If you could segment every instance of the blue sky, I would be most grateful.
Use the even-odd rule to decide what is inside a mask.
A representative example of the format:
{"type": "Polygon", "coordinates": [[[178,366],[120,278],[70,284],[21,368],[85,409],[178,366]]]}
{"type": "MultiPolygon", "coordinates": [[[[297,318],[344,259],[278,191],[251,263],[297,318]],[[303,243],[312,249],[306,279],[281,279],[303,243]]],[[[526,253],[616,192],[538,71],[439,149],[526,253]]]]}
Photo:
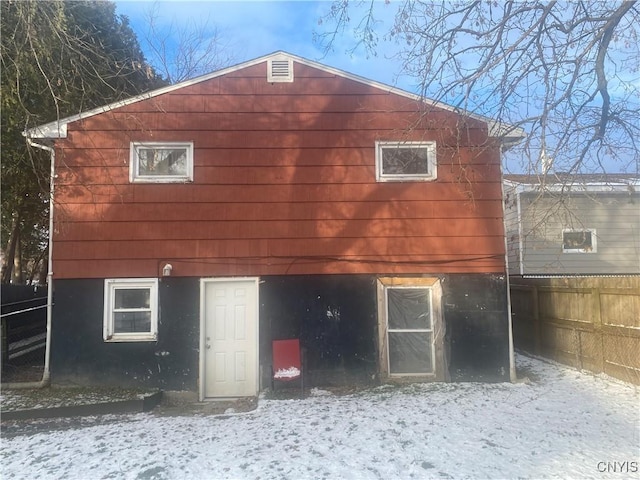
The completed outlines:
{"type": "MultiPolygon", "coordinates": [[[[279,50],[283,50],[367,78],[412,91],[412,80],[405,78],[396,78],[401,66],[390,57],[394,50],[393,43],[382,43],[378,56],[368,59],[363,51],[353,54],[345,53],[355,44],[350,30],[335,38],[334,51],[325,56],[320,46],[313,42],[313,32],[323,32],[326,26],[319,26],[318,21],[331,7],[331,1],[174,1],[156,1],[160,21],[166,24],[173,22],[178,26],[208,21],[210,25],[218,28],[224,41],[229,43],[229,49],[236,63],[256,58],[279,50]]],[[[143,20],[154,1],[116,1],[117,13],[126,15],[130,19],[132,28],[139,34],[145,27],[143,20]]],[[[390,27],[397,5],[379,2],[377,15],[381,35],[390,27]]]]}

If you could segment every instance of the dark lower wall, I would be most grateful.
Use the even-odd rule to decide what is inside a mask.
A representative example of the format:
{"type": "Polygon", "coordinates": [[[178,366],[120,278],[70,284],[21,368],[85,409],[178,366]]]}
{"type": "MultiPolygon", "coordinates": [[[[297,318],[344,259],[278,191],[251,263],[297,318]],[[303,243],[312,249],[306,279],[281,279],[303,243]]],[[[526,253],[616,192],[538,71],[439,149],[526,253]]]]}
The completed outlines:
{"type": "Polygon", "coordinates": [[[262,277],[260,289],[260,350],[261,364],[267,366],[263,371],[263,381],[268,381],[271,362],[271,339],[300,338],[305,355],[305,370],[308,374],[307,383],[312,384],[327,385],[337,383],[370,383],[374,380],[377,369],[377,325],[376,278],[368,275],[311,275],[307,276],[284,276],[262,277]]]}
{"type": "Polygon", "coordinates": [[[130,342],[108,343],[103,341],[103,327],[104,281],[91,279],[75,280],[56,280],[55,285],[52,330],[51,363],[52,383],[69,383],[151,387],[172,390],[196,390],[198,375],[199,327],[199,280],[188,278],[164,278],[159,283],[159,320],[158,342],[130,342]]]}
{"type": "MultiPolygon", "coordinates": [[[[103,341],[103,280],[59,280],[55,282],[55,301],[52,334],[51,370],[53,383],[69,383],[153,387],[171,390],[197,390],[199,369],[199,313],[200,287],[198,278],[164,278],[159,283],[159,329],[157,342],[107,343],[103,341]]],[[[262,368],[261,385],[268,386],[271,361],[271,340],[298,337],[305,350],[307,385],[314,386],[376,382],[378,369],[376,275],[327,275],[323,276],[262,276],[260,283],[260,364],[262,368]]],[[[506,281],[503,275],[441,275],[447,360],[451,381],[509,381],[509,353],[506,281]]]]}
{"type": "MultiPolygon", "coordinates": [[[[350,382],[369,382],[378,372],[377,333],[378,329],[376,287],[377,277],[372,275],[336,275],[312,276],[289,276],[263,277],[260,289],[261,305],[260,313],[261,329],[261,365],[270,365],[270,339],[298,337],[306,351],[306,368],[318,383],[331,383],[346,374],[350,382]]],[[[448,359],[449,375],[452,381],[509,381],[509,339],[506,277],[502,275],[481,274],[440,275],[443,293],[442,301],[445,329],[445,349],[448,359]]]]}
{"type": "Polygon", "coordinates": [[[452,381],[509,381],[509,337],[507,291],[506,277],[502,275],[462,275],[444,276],[442,281],[443,295],[443,308],[446,328],[445,345],[449,352],[449,373],[452,381]]]}

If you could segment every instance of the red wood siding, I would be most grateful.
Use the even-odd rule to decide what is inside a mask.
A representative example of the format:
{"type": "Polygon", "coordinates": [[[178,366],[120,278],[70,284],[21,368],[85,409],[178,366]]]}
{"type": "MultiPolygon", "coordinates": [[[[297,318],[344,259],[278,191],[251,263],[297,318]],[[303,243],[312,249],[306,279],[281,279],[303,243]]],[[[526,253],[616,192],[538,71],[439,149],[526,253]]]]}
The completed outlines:
{"type": "Polygon", "coordinates": [[[499,148],[488,140],[486,125],[476,120],[464,120],[451,112],[422,106],[410,99],[295,62],[295,82],[268,84],[264,63],[69,124],[67,139],[58,141],[54,252],[54,271],[57,278],[159,277],[163,264],[172,263],[174,276],[195,276],[343,273],[418,274],[451,273],[501,273],[505,272],[499,148]],[[129,146],[131,141],[194,141],[194,181],[186,184],[129,184],[129,146]],[[439,178],[433,182],[375,183],[375,140],[436,140],[439,178]]]}

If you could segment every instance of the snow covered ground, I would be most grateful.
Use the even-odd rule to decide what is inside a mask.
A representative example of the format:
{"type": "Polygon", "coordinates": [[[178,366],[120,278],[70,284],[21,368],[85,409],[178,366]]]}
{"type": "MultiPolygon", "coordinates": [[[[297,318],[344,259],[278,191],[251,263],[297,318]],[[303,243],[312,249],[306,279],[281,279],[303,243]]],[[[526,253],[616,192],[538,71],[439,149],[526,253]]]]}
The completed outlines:
{"type": "Polygon", "coordinates": [[[417,384],[400,387],[384,386],[341,397],[317,389],[305,400],[260,400],[257,410],[248,413],[211,416],[162,417],[151,413],[113,417],[110,422],[77,422],[76,426],[22,434],[2,439],[0,474],[6,479],[226,479],[279,479],[540,478],[640,478],[640,389],[606,377],[590,375],[518,355],[518,365],[535,379],[529,384],[417,384]]]}

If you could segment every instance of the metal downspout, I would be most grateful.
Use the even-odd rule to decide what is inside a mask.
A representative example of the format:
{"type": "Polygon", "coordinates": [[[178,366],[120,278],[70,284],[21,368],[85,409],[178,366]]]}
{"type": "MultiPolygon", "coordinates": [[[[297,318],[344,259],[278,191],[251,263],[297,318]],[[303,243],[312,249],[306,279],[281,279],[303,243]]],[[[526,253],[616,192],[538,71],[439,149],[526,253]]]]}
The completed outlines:
{"type": "Polygon", "coordinates": [[[53,266],[52,262],[53,246],[54,212],[55,167],[55,149],[50,147],[44,148],[50,152],[50,181],[49,204],[49,231],[47,281],[47,326],[44,369],[42,383],[48,385],[50,382],[50,363],[51,341],[52,312],[53,302],[53,266]]]}
{"type": "Polygon", "coordinates": [[[41,144],[35,143],[31,139],[27,138],[29,145],[49,152],[51,160],[50,173],[49,214],[48,260],[47,275],[47,309],[45,357],[43,376],[40,382],[20,383],[10,383],[2,384],[4,388],[16,389],[23,388],[42,388],[50,385],[50,362],[51,340],[52,311],[53,301],[53,274],[52,263],[53,241],[53,218],[54,196],[55,162],[55,152],[54,148],[41,144]]]}
{"type": "Polygon", "coordinates": [[[505,218],[505,201],[504,183],[502,171],[502,163],[503,153],[501,144],[500,151],[501,189],[502,197],[501,201],[502,207],[503,229],[503,236],[505,252],[505,275],[506,283],[507,305],[508,332],[509,354],[509,370],[510,380],[513,384],[517,382],[517,377],[515,363],[515,356],[513,334],[513,328],[511,304],[509,268],[507,229],[505,218]]]}

